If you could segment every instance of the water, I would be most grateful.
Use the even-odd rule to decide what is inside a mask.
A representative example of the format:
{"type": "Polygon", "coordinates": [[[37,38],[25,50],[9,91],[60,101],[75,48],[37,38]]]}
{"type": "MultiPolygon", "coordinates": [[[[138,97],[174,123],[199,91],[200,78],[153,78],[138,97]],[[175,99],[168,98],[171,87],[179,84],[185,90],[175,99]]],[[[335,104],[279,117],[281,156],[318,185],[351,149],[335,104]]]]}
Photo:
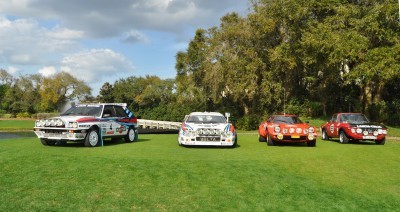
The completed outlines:
{"type": "Polygon", "coordinates": [[[33,132],[27,131],[23,131],[25,132],[0,132],[0,140],[3,139],[17,138],[24,137],[35,137],[35,134],[33,132]]]}

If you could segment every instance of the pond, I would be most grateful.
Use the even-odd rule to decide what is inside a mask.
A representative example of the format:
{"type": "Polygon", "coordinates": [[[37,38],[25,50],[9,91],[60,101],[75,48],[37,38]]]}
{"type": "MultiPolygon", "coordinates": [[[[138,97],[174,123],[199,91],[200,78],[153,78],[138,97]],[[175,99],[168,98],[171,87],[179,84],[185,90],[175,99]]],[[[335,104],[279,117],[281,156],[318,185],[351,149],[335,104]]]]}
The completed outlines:
{"type": "Polygon", "coordinates": [[[24,137],[35,137],[35,134],[32,132],[28,131],[25,131],[21,132],[0,132],[0,140],[3,139],[17,138],[24,137]]]}

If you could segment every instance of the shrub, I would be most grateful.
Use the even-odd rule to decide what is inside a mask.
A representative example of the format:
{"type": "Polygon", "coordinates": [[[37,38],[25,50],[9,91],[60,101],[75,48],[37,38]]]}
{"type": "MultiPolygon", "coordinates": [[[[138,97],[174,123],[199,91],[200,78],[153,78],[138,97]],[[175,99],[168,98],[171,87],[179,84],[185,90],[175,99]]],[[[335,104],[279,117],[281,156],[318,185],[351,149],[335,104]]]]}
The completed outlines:
{"type": "Polygon", "coordinates": [[[236,127],[241,130],[256,130],[258,127],[261,121],[262,117],[255,115],[246,115],[237,120],[236,127]]]}
{"type": "Polygon", "coordinates": [[[33,118],[40,119],[44,119],[53,117],[61,115],[58,113],[38,113],[37,112],[36,117],[31,117],[33,118]]]}
{"type": "Polygon", "coordinates": [[[29,118],[32,116],[27,112],[22,112],[20,113],[19,113],[15,116],[18,118],[29,118]]]}

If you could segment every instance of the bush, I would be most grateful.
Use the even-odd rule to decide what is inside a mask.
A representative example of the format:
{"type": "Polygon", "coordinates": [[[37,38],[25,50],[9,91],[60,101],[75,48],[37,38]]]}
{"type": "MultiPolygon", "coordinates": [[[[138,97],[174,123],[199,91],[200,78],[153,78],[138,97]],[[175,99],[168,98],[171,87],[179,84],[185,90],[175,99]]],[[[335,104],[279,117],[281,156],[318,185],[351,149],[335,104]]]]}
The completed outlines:
{"type": "Polygon", "coordinates": [[[246,115],[241,118],[238,119],[236,125],[237,129],[244,130],[254,130],[258,129],[258,127],[262,119],[260,116],[254,115],[246,115]]]}
{"type": "Polygon", "coordinates": [[[32,115],[31,118],[39,119],[43,119],[59,116],[60,114],[58,113],[37,113],[36,115],[32,115]]]}
{"type": "Polygon", "coordinates": [[[0,118],[14,118],[16,117],[12,114],[0,114],[0,118]]]}
{"type": "Polygon", "coordinates": [[[21,112],[23,113],[19,113],[15,116],[18,118],[29,118],[32,116],[27,112],[21,112]]]}

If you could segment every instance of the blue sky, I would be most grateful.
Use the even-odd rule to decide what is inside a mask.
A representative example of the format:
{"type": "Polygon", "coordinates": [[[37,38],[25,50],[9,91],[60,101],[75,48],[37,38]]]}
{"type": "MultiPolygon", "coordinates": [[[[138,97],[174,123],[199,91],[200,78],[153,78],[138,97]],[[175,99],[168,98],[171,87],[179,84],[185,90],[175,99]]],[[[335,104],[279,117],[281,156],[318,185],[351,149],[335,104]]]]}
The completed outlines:
{"type": "Polygon", "coordinates": [[[247,13],[249,5],[248,0],[98,0],[1,0],[0,5],[0,69],[4,69],[16,77],[23,75],[40,73],[46,77],[61,71],[67,71],[79,79],[83,80],[93,89],[92,94],[96,96],[101,86],[106,82],[113,83],[118,79],[133,76],[156,75],[163,79],[176,77],[175,56],[178,51],[185,51],[197,28],[207,29],[219,25],[221,17],[229,12],[237,12],[243,16],[247,13]]]}

